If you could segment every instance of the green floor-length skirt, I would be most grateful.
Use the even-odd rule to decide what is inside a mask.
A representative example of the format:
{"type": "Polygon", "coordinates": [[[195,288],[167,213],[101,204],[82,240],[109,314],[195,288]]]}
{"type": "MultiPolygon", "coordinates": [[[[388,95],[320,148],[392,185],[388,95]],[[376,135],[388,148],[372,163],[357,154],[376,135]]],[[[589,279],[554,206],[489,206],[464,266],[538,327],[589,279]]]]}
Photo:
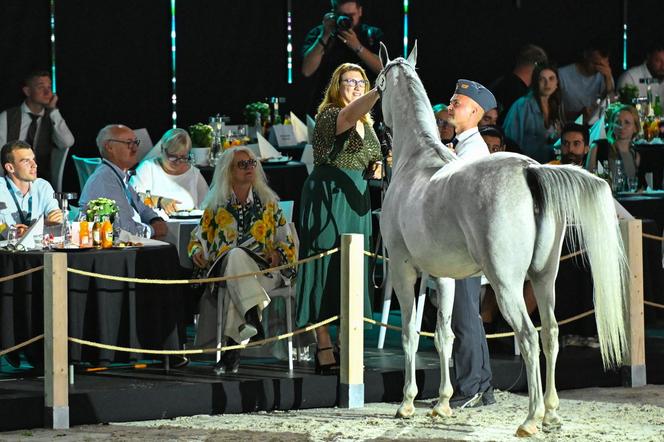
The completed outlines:
{"type": "MultiPolygon", "coordinates": [[[[372,227],[369,188],[367,181],[362,178],[362,171],[342,169],[332,166],[316,166],[304,184],[300,208],[300,240],[299,257],[304,258],[340,246],[340,235],[347,233],[359,233],[364,235],[364,250],[370,250],[372,227]]],[[[300,327],[308,323],[313,323],[340,314],[340,252],[329,256],[306,263],[298,268],[297,285],[297,323],[300,327]]],[[[371,318],[371,306],[369,290],[368,259],[365,255],[364,302],[364,316],[371,318]]]]}

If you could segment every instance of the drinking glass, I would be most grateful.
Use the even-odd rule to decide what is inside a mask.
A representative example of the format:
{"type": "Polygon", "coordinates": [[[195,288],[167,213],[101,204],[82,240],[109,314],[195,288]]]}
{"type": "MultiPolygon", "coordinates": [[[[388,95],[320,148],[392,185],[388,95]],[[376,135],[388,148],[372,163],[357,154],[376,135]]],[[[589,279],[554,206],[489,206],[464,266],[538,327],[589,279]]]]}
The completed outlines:
{"type": "Polygon", "coordinates": [[[638,177],[631,177],[629,178],[628,179],[628,191],[632,193],[636,192],[638,188],[638,177]]]}

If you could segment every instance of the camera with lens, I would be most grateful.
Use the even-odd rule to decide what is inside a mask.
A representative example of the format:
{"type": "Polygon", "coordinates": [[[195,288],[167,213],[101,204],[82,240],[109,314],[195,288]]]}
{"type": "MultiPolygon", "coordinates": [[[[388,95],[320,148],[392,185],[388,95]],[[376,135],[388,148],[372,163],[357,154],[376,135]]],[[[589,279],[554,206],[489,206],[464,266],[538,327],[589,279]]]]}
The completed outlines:
{"type": "Polygon", "coordinates": [[[335,20],[336,26],[338,30],[348,31],[352,28],[353,22],[352,18],[349,17],[344,15],[336,15],[335,20]]]}

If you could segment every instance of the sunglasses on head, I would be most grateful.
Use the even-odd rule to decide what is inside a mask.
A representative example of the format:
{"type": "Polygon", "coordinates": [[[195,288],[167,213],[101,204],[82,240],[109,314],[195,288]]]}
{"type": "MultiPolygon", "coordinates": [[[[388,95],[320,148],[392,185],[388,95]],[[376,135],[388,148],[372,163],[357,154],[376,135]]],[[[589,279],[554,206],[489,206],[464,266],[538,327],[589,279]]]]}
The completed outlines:
{"type": "Polygon", "coordinates": [[[247,169],[256,167],[257,163],[258,162],[254,159],[251,159],[247,160],[241,160],[236,163],[236,164],[239,169],[245,170],[247,169]]]}

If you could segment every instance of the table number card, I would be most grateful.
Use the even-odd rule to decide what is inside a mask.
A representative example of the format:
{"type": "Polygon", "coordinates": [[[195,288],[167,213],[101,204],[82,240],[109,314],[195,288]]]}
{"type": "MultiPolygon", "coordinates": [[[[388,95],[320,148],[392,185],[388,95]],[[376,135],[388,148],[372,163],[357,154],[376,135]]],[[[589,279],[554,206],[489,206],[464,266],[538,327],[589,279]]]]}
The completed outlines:
{"type": "Polygon", "coordinates": [[[292,125],[285,125],[281,124],[272,126],[272,130],[275,136],[277,145],[281,147],[284,146],[292,146],[298,144],[292,125]]]}

